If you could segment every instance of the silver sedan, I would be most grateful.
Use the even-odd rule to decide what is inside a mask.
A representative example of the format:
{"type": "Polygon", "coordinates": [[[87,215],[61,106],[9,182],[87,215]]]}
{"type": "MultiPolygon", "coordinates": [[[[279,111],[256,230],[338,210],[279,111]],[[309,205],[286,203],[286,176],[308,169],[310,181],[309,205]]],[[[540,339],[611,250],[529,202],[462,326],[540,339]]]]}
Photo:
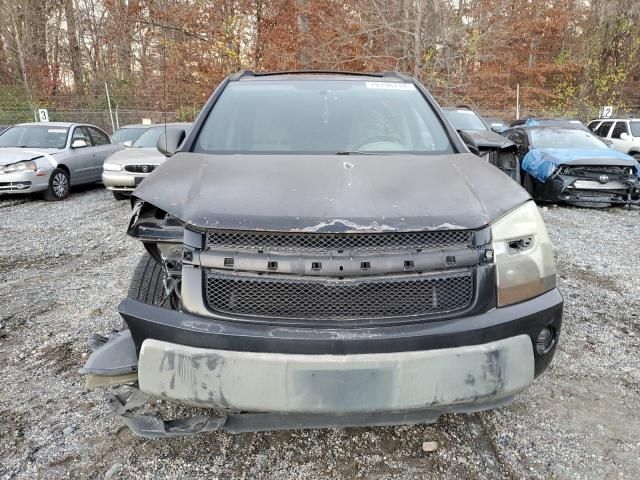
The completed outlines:
{"type": "Polygon", "coordinates": [[[107,156],[122,148],[119,144],[112,144],[109,136],[96,126],[71,123],[47,122],[21,124],[11,127],[0,134],[0,194],[43,192],[46,200],[61,200],[67,197],[72,186],[97,182],[101,181],[102,165],[107,156]]]}
{"type": "MultiPolygon", "coordinates": [[[[130,145],[108,157],[103,166],[102,181],[106,188],[112,192],[115,199],[120,200],[126,199],[145,178],[159,165],[167,159],[156,147],[158,139],[165,129],[164,124],[157,124],[150,127],[137,139],[130,145]]],[[[193,124],[187,123],[170,123],[166,126],[174,129],[178,128],[188,132],[193,124]]]]}

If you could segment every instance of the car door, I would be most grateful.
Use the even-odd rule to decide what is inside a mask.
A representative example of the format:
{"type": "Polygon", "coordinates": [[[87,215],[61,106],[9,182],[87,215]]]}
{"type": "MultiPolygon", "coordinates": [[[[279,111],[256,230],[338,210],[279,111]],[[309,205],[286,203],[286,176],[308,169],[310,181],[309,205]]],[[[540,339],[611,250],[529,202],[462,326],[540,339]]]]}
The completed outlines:
{"type": "Polygon", "coordinates": [[[632,140],[629,129],[628,122],[626,121],[617,121],[614,126],[610,134],[611,140],[615,149],[623,153],[629,152],[631,146],[632,140]]]}
{"type": "Polygon", "coordinates": [[[85,126],[91,137],[93,146],[92,145],[93,162],[95,169],[92,181],[100,181],[102,173],[104,161],[109,155],[122,148],[120,145],[112,144],[110,138],[105,132],[94,126],[85,126]]]}
{"type": "Polygon", "coordinates": [[[91,182],[95,175],[95,158],[92,151],[92,141],[88,132],[84,126],[76,126],[72,128],[68,154],[65,162],[70,169],[71,184],[74,185],[91,182]]]}

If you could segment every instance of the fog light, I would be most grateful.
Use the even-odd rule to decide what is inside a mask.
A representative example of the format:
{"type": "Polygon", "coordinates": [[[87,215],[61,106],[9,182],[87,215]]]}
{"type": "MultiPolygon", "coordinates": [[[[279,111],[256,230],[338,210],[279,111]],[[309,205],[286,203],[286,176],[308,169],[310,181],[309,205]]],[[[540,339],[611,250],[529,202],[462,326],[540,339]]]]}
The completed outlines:
{"type": "Polygon", "coordinates": [[[548,353],[552,349],[555,344],[555,334],[553,329],[549,327],[544,327],[539,333],[536,340],[536,349],[538,354],[543,355],[548,353]]]}

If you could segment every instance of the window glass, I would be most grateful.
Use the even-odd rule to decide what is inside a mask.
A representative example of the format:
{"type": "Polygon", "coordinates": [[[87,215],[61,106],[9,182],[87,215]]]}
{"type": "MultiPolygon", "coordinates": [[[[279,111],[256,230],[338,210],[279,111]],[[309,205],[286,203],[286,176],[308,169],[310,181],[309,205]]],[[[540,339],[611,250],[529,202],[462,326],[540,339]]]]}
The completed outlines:
{"type": "Polygon", "coordinates": [[[129,128],[121,128],[116,131],[112,136],[112,141],[115,143],[123,143],[127,141],[135,141],[141,134],[145,132],[148,128],[142,127],[139,128],[135,127],[129,128]]]}
{"type": "Polygon", "coordinates": [[[597,150],[608,150],[607,145],[597,137],[588,132],[575,129],[545,129],[541,128],[530,130],[529,134],[531,138],[531,142],[534,148],[576,149],[597,150]]]}
{"type": "Polygon", "coordinates": [[[613,124],[613,122],[609,121],[605,122],[601,122],[603,123],[596,129],[594,133],[599,136],[602,137],[606,137],[609,131],[609,130],[613,124]]]}
{"type": "Polygon", "coordinates": [[[32,125],[14,126],[4,131],[0,136],[0,147],[19,147],[64,149],[66,145],[66,141],[69,129],[65,127],[32,125]]]}
{"type": "Polygon", "coordinates": [[[426,100],[413,84],[387,81],[373,81],[334,79],[306,80],[275,80],[232,82],[226,88],[205,121],[194,146],[194,151],[214,153],[239,152],[268,153],[307,153],[311,154],[364,151],[370,152],[451,153],[453,149],[445,130],[426,100]]]}
{"type": "Polygon", "coordinates": [[[591,131],[594,132],[600,122],[599,120],[593,120],[587,124],[587,128],[591,131]]]}
{"type": "Polygon", "coordinates": [[[631,135],[634,137],[640,137],[640,121],[631,121],[629,125],[630,125],[631,135]]]}
{"type": "Polygon", "coordinates": [[[93,145],[90,137],[87,131],[82,127],[76,127],[73,134],[71,142],[72,146],[74,142],[75,141],[79,139],[85,141],[87,146],[93,145]]]}
{"type": "Polygon", "coordinates": [[[105,133],[94,127],[87,127],[91,136],[93,140],[93,145],[105,145],[111,143],[109,137],[105,133]]]}
{"type": "Polygon", "coordinates": [[[154,127],[148,129],[133,142],[132,147],[139,148],[155,148],[159,137],[164,131],[164,127],[154,127]]]}
{"type": "Polygon", "coordinates": [[[444,110],[445,114],[453,126],[458,130],[488,130],[488,128],[481,118],[473,111],[468,109],[461,109],[457,110],[444,110]]]}

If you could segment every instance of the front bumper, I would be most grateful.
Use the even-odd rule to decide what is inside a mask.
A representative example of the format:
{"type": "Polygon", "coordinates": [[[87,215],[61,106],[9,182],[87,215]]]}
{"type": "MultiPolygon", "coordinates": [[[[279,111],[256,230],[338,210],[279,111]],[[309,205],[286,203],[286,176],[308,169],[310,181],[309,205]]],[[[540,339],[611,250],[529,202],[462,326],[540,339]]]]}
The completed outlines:
{"type": "Polygon", "coordinates": [[[534,351],[535,338],[543,327],[550,326],[558,334],[561,327],[563,299],[556,289],[529,301],[477,315],[447,320],[368,328],[311,328],[226,321],[201,317],[154,306],[128,299],[121,303],[119,310],[129,327],[139,357],[138,378],[141,390],[149,395],[193,405],[244,411],[270,411],[292,413],[359,413],[377,411],[398,411],[429,407],[494,403],[524,389],[551,361],[555,348],[543,356],[534,351]]]}
{"type": "Polygon", "coordinates": [[[0,173],[0,194],[5,193],[31,193],[46,190],[48,187],[50,172],[40,170],[36,172],[30,171],[25,171],[10,173],[0,173]]]}
{"type": "Polygon", "coordinates": [[[460,404],[494,402],[512,396],[526,388],[534,379],[534,359],[531,341],[526,334],[480,345],[410,352],[342,355],[313,355],[248,352],[197,348],[150,339],[144,341],[139,355],[138,376],[140,390],[150,396],[196,406],[238,411],[325,414],[339,415],[378,412],[407,411],[460,404]]]}
{"type": "Polygon", "coordinates": [[[137,173],[125,171],[116,172],[114,171],[103,171],[102,176],[102,182],[108,190],[120,192],[133,192],[138,185],[150,174],[146,173],[137,173]]]}
{"type": "Polygon", "coordinates": [[[558,176],[543,183],[538,183],[536,190],[538,200],[554,202],[563,202],[575,204],[594,205],[600,204],[621,205],[640,205],[640,184],[636,181],[632,183],[617,179],[604,183],[589,179],[581,179],[574,177],[562,175],[558,176]]]}

